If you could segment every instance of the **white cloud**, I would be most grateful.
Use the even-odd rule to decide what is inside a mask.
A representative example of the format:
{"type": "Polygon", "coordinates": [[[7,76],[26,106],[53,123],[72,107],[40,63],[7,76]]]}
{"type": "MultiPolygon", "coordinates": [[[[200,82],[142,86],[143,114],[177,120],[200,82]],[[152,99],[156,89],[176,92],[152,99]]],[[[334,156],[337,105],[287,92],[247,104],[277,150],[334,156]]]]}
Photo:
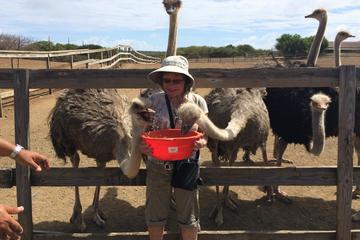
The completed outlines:
{"type": "MultiPolygon", "coordinates": [[[[72,39],[76,37],[80,42],[95,41],[99,44],[112,44],[123,38],[134,39],[130,41],[139,46],[161,49],[166,48],[159,45],[167,41],[159,38],[165,37],[158,31],[167,31],[168,25],[168,16],[164,10],[160,0],[142,0],[138,1],[128,0],[115,1],[111,0],[79,0],[75,1],[69,0],[56,1],[42,0],[13,0],[2,2],[2,10],[0,14],[1,19],[7,19],[0,22],[0,29],[4,32],[36,37],[67,35],[72,39]],[[131,36],[124,36],[121,34],[128,34],[132,32],[131,36]],[[143,31],[148,31],[146,37],[143,31]]],[[[318,21],[305,19],[304,16],[311,13],[314,9],[323,7],[328,10],[329,16],[326,37],[330,40],[335,36],[339,26],[343,26],[358,36],[356,40],[360,39],[359,27],[360,5],[359,0],[314,0],[310,1],[301,0],[297,1],[289,0],[266,1],[253,0],[183,0],[183,6],[179,15],[179,24],[182,34],[187,34],[187,31],[211,31],[232,33],[239,38],[236,42],[242,42],[246,40],[255,42],[254,46],[261,47],[267,47],[277,37],[284,33],[297,33],[307,36],[315,33],[318,21]]],[[[211,42],[221,42],[221,34],[217,34],[210,38],[203,39],[205,45],[215,45],[211,42]]],[[[180,36],[189,42],[192,36],[180,36]]],[[[232,44],[224,41],[223,45],[232,44]]]]}

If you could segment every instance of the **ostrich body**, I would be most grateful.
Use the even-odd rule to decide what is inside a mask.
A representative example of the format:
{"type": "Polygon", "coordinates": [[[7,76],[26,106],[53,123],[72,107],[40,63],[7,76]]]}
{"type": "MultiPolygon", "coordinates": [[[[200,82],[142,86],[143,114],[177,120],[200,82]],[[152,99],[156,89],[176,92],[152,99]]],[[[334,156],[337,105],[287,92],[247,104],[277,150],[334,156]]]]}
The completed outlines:
{"type": "MultiPolygon", "coordinates": [[[[49,116],[50,137],[57,157],[65,160],[69,157],[73,167],[78,169],[80,160],[78,150],[90,158],[94,158],[98,167],[105,167],[107,162],[115,159],[119,161],[121,169],[127,177],[132,178],[137,175],[141,161],[141,155],[138,149],[140,139],[140,135],[147,125],[151,123],[154,113],[151,109],[148,109],[142,101],[137,99],[130,104],[126,98],[122,96],[116,89],[73,89],[69,90],[65,90],[59,97],[49,116]]],[[[72,215],[70,222],[74,223],[80,231],[85,231],[86,225],[82,216],[82,207],[81,205],[78,186],[75,186],[75,202],[72,215]]],[[[100,186],[96,186],[93,203],[94,213],[94,220],[98,226],[105,226],[105,216],[99,208],[99,200],[100,186]]]]}
{"type": "MultiPolygon", "coordinates": [[[[264,91],[258,89],[228,88],[215,88],[205,97],[209,110],[209,118],[218,128],[224,128],[229,133],[227,139],[223,138],[220,142],[217,138],[208,137],[208,147],[212,153],[212,161],[215,166],[220,166],[220,159],[227,161],[231,167],[236,159],[239,149],[242,148],[246,151],[255,153],[258,147],[262,149],[263,160],[267,162],[266,147],[266,143],[270,127],[267,109],[262,99],[264,91]]],[[[215,218],[215,222],[219,225],[223,224],[222,201],[219,194],[219,186],[217,186],[217,204],[211,216],[215,218]]],[[[229,186],[224,186],[223,192],[224,202],[230,209],[237,210],[236,202],[228,196],[229,186]]],[[[209,132],[205,127],[204,131],[214,137],[218,137],[209,132]]]]}
{"type": "MultiPolygon", "coordinates": [[[[338,136],[339,93],[337,88],[331,88],[299,88],[271,89],[265,101],[268,107],[271,125],[273,132],[279,137],[278,143],[277,153],[277,162],[281,164],[283,154],[288,143],[296,143],[303,144],[308,151],[316,155],[320,155],[325,145],[325,141],[320,140],[314,135],[315,131],[309,131],[314,128],[310,118],[310,108],[304,103],[304,99],[306,99],[314,94],[321,92],[331,98],[332,103],[329,107],[325,116],[325,133],[325,137],[333,137],[338,136]],[[278,109],[288,109],[284,112],[278,111],[278,109]],[[310,147],[313,142],[313,148],[310,147]],[[290,122],[293,124],[288,124],[290,122]]],[[[340,64],[340,48],[341,42],[352,35],[345,31],[342,31],[337,34],[334,46],[336,47],[335,52],[336,59],[335,60],[336,64],[340,64]]],[[[355,148],[359,161],[360,151],[360,123],[355,120],[355,148]]],[[[355,119],[360,119],[360,104],[356,104],[355,115],[355,119]]],[[[360,92],[357,88],[356,103],[360,102],[360,92]]],[[[358,185],[353,194],[354,198],[360,191],[358,185]]]]}
{"type": "MultiPolygon", "coordinates": [[[[326,144],[322,142],[316,142],[317,138],[313,136],[311,124],[311,111],[309,107],[304,101],[303,99],[307,99],[317,93],[321,92],[330,97],[332,102],[327,111],[325,119],[325,137],[334,137],[338,136],[338,114],[339,94],[337,88],[293,88],[277,89],[273,89],[270,89],[269,93],[265,100],[269,111],[271,126],[274,134],[280,137],[278,147],[278,153],[276,157],[280,163],[280,161],[288,143],[303,144],[308,151],[318,156],[323,151],[313,151],[310,147],[313,140],[314,148],[316,144],[326,144]],[[288,109],[286,112],[280,111],[280,109],[288,109]],[[290,122],[294,124],[285,124],[285,122],[290,122]]],[[[341,42],[352,35],[345,31],[340,31],[335,38],[335,61],[337,68],[340,63],[340,48],[341,42]]],[[[356,106],[356,117],[360,117],[359,103],[356,106]]],[[[356,124],[355,133],[360,133],[360,125],[356,124]]],[[[356,101],[360,101],[359,89],[357,92],[356,101]]],[[[324,149],[324,146],[316,146],[316,149],[324,149]]]]}

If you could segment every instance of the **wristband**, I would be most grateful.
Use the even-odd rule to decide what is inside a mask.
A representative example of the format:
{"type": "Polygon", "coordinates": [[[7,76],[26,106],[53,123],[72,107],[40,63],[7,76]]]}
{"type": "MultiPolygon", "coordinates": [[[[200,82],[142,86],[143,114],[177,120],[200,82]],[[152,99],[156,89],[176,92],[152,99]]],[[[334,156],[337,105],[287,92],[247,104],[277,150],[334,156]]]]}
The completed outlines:
{"type": "Polygon", "coordinates": [[[10,155],[10,158],[15,159],[15,158],[19,153],[23,148],[24,150],[24,147],[20,146],[22,145],[17,144],[10,155]]]}

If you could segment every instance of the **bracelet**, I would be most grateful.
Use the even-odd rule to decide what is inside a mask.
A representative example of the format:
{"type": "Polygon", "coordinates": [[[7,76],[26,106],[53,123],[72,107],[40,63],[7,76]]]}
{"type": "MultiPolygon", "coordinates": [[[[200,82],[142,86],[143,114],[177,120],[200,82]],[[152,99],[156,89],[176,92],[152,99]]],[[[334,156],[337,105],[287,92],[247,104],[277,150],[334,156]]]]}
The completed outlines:
{"type": "Polygon", "coordinates": [[[15,159],[15,158],[19,153],[23,148],[24,150],[24,147],[20,146],[22,145],[17,144],[10,155],[10,158],[15,159]]]}

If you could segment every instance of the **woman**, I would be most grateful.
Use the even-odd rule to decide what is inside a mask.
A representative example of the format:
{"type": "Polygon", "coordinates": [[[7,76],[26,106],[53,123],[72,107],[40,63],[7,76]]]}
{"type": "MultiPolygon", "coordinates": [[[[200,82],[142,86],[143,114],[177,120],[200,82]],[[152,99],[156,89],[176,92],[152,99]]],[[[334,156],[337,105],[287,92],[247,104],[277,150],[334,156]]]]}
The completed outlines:
{"type": "MultiPolygon", "coordinates": [[[[187,101],[195,102],[206,114],[208,111],[205,100],[200,96],[190,91],[194,84],[194,79],[188,71],[188,62],[186,58],[182,56],[171,56],[164,59],[160,68],[150,73],[147,77],[160,86],[164,92],[159,92],[150,96],[151,106],[156,112],[154,122],[152,128],[156,130],[170,128],[181,128],[181,120],[177,116],[177,111],[180,105],[187,101]]],[[[174,168],[174,162],[160,161],[152,157],[152,150],[143,143],[141,150],[144,154],[148,155],[147,168],[147,177],[146,182],[147,186],[146,195],[146,207],[145,212],[150,240],[161,240],[168,215],[172,192],[172,179],[174,168]]],[[[177,219],[181,229],[182,239],[187,240],[196,240],[197,236],[199,220],[198,191],[197,187],[192,190],[187,189],[177,186],[174,190],[177,214],[177,219]]],[[[199,157],[198,150],[206,146],[207,142],[206,138],[202,138],[194,143],[194,152],[189,160],[198,164],[199,157]]],[[[192,130],[199,131],[198,127],[194,125],[192,130]]]]}

